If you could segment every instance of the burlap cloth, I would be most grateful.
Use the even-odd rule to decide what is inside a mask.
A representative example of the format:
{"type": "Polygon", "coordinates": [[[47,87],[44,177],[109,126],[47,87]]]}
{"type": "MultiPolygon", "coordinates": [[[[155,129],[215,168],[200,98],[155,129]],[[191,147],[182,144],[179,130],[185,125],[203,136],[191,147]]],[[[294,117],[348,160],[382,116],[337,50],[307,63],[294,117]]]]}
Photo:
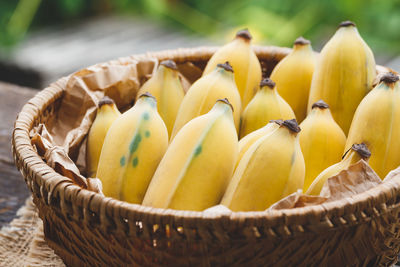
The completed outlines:
{"type": "Polygon", "coordinates": [[[17,217],[8,225],[3,227],[0,231],[0,266],[14,267],[23,266],[65,266],[60,258],[49,248],[44,240],[43,225],[42,221],[38,216],[37,210],[30,196],[26,201],[25,205],[20,208],[17,213],[17,217]]]}

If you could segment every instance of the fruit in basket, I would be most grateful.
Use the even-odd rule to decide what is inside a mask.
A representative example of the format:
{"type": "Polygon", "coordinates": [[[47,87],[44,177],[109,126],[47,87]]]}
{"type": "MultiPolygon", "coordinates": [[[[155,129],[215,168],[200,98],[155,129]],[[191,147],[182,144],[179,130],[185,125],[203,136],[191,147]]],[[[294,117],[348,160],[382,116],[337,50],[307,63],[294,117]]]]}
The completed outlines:
{"type": "Polygon", "coordinates": [[[241,138],[258,129],[259,129],[268,123],[270,120],[283,119],[283,120],[295,118],[295,115],[289,104],[281,97],[277,91],[275,84],[272,80],[267,78],[263,80],[260,84],[260,89],[244,110],[242,116],[240,126],[240,138],[241,138]]]}
{"type": "Polygon", "coordinates": [[[106,96],[99,101],[97,111],[96,117],[89,131],[87,140],[86,153],[86,168],[88,177],[95,177],[96,175],[99,159],[104,140],[108,130],[113,122],[121,115],[113,100],[107,96],[106,96]]]}
{"type": "Polygon", "coordinates": [[[366,143],[372,154],[369,164],[382,179],[392,170],[396,168],[400,165],[400,92],[399,76],[390,72],[384,74],[381,78],[379,84],[362,100],[355,113],[350,129],[346,144],[346,148],[350,147],[351,143],[362,142],[366,143]]]}
{"type": "Polygon", "coordinates": [[[358,162],[358,161],[362,159],[367,161],[371,155],[371,153],[368,148],[364,143],[359,144],[353,144],[349,150],[344,154],[343,159],[339,162],[327,168],[320,173],[314,180],[306,192],[306,194],[311,195],[319,195],[323,186],[327,180],[329,178],[338,174],[343,170],[346,170],[349,166],[354,164],[358,162]]]}
{"type": "Polygon", "coordinates": [[[283,120],[271,120],[270,122],[263,127],[257,130],[252,132],[244,137],[239,141],[239,152],[237,161],[236,166],[240,161],[246,151],[250,148],[252,144],[262,137],[270,134],[280,127],[279,126],[283,123],[283,120]]]}
{"type": "Polygon", "coordinates": [[[247,29],[238,31],[234,40],[222,47],[210,58],[204,71],[203,76],[212,72],[219,63],[229,61],[235,72],[235,79],[237,87],[240,93],[243,109],[247,105],[256,93],[262,76],[261,66],[259,61],[251,46],[251,41],[252,37],[247,29]]]}
{"type": "Polygon", "coordinates": [[[158,165],[168,146],[168,134],[166,126],[157,111],[157,106],[156,99],[147,92],[139,97],[137,101],[133,107],[121,115],[111,126],[106,136],[99,161],[97,176],[102,182],[103,186],[103,193],[107,196],[133,203],[141,203],[149,183],[158,165]]]}
{"type": "Polygon", "coordinates": [[[303,38],[304,37],[300,37],[294,41],[293,50],[275,66],[270,77],[276,83],[278,92],[292,108],[299,122],[303,121],[306,116],[308,100],[312,77],[317,58],[316,55],[312,49],[310,41],[303,38]]]}
{"type": "Polygon", "coordinates": [[[303,190],[306,190],[321,171],[335,163],[339,162],[341,158],[346,141],[346,137],[342,130],[334,120],[328,106],[324,101],[321,100],[313,104],[311,111],[306,118],[300,125],[302,130],[299,135],[302,152],[304,157],[306,170],[303,190]]]}
{"type": "Polygon", "coordinates": [[[372,89],[372,83],[376,74],[374,57],[371,50],[359,34],[357,28],[353,22],[346,21],[341,23],[335,34],[324,47],[320,53],[318,62],[315,69],[311,85],[310,94],[308,104],[308,111],[311,111],[312,104],[321,99],[325,101],[330,107],[334,119],[347,135],[355,111],[357,107],[366,94],[372,89]]]}
{"type": "Polygon", "coordinates": [[[239,93],[234,80],[234,71],[229,63],[227,62],[223,64],[218,64],[214,71],[202,77],[194,83],[192,85],[185,96],[180,106],[170,140],[172,140],[184,125],[195,117],[205,114],[211,110],[218,99],[228,98],[233,107],[233,114],[236,127],[237,129],[239,125],[241,108],[241,102],[239,93]]]}
{"type": "Polygon", "coordinates": [[[304,161],[297,134],[300,130],[295,119],[284,121],[273,133],[263,136],[252,145],[245,153],[237,166],[233,176],[221,202],[224,205],[234,211],[259,211],[267,209],[272,204],[303,187],[305,170],[304,161]]]}
{"type": "Polygon", "coordinates": [[[238,152],[238,139],[233,119],[232,105],[225,99],[217,101],[212,109],[206,114],[190,121],[181,129],[169,145],[168,149],[158,167],[150,184],[142,204],[158,208],[168,208],[182,210],[190,210],[201,211],[219,203],[233,172],[238,152]]]}
{"type": "Polygon", "coordinates": [[[161,62],[159,67],[152,77],[142,86],[138,92],[137,97],[147,92],[151,94],[156,98],[158,111],[161,117],[164,121],[167,127],[169,136],[170,136],[172,131],[178,110],[181,103],[185,94],[184,90],[180,81],[178,69],[174,61],[170,60],[166,60],[161,62]]]}

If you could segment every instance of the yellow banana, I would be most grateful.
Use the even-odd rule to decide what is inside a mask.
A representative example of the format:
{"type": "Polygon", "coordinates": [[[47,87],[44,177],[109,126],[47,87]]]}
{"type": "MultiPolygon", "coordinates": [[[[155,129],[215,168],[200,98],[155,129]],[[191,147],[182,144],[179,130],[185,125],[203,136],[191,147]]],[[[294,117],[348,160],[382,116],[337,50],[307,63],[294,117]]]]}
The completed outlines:
{"type": "Polygon", "coordinates": [[[283,120],[295,118],[295,114],[289,105],[279,94],[276,89],[275,83],[271,80],[267,78],[263,80],[260,84],[260,89],[251,101],[244,110],[242,116],[240,126],[240,138],[241,138],[254,131],[262,127],[270,121],[270,120],[283,119],[283,120]]]}
{"type": "Polygon", "coordinates": [[[346,170],[349,166],[354,164],[358,162],[358,161],[362,159],[368,161],[369,157],[371,156],[371,152],[370,152],[365,144],[361,143],[362,144],[353,144],[351,148],[346,152],[341,161],[335,164],[330,166],[321,172],[314,180],[306,192],[306,194],[311,195],[320,195],[321,190],[327,179],[338,174],[343,170],[346,170]]]}
{"type": "Polygon", "coordinates": [[[240,119],[241,105],[240,96],[236,86],[232,67],[227,62],[223,64],[218,64],[214,71],[209,74],[204,76],[195,82],[190,88],[184,98],[179,109],[170,140],[172,140],[174,137],[183,126],[192,119],[198,116],[205,114],[210,111],[218,99],[228,98],[232,105],[234,110],[233,114],[236,127],[238,128],[240,119]]]}
{"type": "Polygon", "coordinates": [[[312,49],[310,41],[300,37],[294,42],[294,46],[292,51],[276,65],[271,74],[271,79],[276,83],[278,92],[287,102],[292,108],[296,116],[296,118],[299,122],[303,121],[307,113],[307,106],[308,100],[312,77],[317,58],[316,55],[312,49]]]}
{"type": "Polygon", "coordinates": [[[224,100],[219,100],[208,113],[192,120],[182,128],[170,144],[166,153],[156,171],[143,201],[142,205],[160,208],[168,208],[182,210],[190,210],[201,211],[219,203],[228,183],[233,171],[238,151],[238,144],[237,135],[233,120],[232,111],[232,107],[226,99],[224,100]]]}
{"type": "Polygon", "coordinates": [[[221,48],[210,58],[204,71],[203,76],[212,72],[219,63],[227,61],[231,64],[235,72],[235,81],[241,97],[243,109],[247,105],[256,93],[262,76],[261,67],[260,63],[257,57],[251,47],[251,41],[252,37],[247,29],[237,32],[235,39],[221,48]]]}
{"type": "Polygon", "coordinates": [[[312,104],[321,99],[325,101],[330,107],[333,117],[344,132],[347,135],[355,110],[363,98],[372,88],[372,83],[376,74],[374,57],[372,52],[368,46],[360,36],[354,23],[348,21],[340,24],[339,28],[335,34],[324,47],[320,53],[318,62],[312,80],[308,105],[308,112],[310,112],[312,104]]]}
{"type": "Polygon", "coordinates": [[[134,106],[119,117],[112,125],[107,133],[101,153],[98,167],[97,176],[102,182],[103,186],[103,193],[107,196],[133,203],[140,204],[152,177],[160,161],[168,146],[168,134],[166,126],[157,111],[156,100],[148,92],[139,97],[134,106]]]}
{"type": "Polygon", "coordinates": [[[117,108],[113,100],[107,96],[106,96],[98,102],[97,114],[88,134],[86,150],[86,161],[87,177],[95,177],[96,175],[99,159],[104,140],[108,130],[111,125],[121,114],[117,108]]]}
{"type": "Polygon", "coordinates": [[[164,121],[168,130],[169,137],[171,134],[172,130],[176,117],[179,107],[184,97],[185,93],[178,75],[179,74],[178,69],[174,61],[171,60],[161,61],[159,68],[151,78],[142,86],[138,92],[137,97],[147,92],[151,94],[156,98],[158,111],[161,117],[164,121]]]}
{"type": "Polygon", "coordinates": [[[300,130],[295,119],[284,121],[281,126],[272,133],[262,137],[258,140],[246,151],[237,167],[221,202],[224,205],[234,211],[257,211],[264,210],[274,203],[303,187],[305,168],[304,161],[297,134],[300,130]]]}
{"type": "Polygon", "coordinates": [[[348,138],[346,144],[346,148],[350,147],[352,142],[365,142],[371,151],[372,155],[369,162],[370,165],[382,179],[392,170],[397,168],[400,164],[400,88],[399,77],[392,73],[387,73],[382,76],[379,84],[362,100],[355,113],[350,129],[348,138]]]}
{"type": "Polygon", "coordinates": [[[335,163],[339,162],[341,158],[346,141],[346,137],[341,128],[337,125],[332,116],[328,105],[323,101],[321,100],[313,104],[312,110],[306,118],[300,125],[301,131],[299,135],[302,152],[304,157],[306,170],[303,190],[306,191],[313,181],[321,171],[335,163]]]}
{"type": "Polygon", "coordinates": [[[257,130],[252,132],[244,137],[239,141],[239,150],[238,157],[236,165],[238,164],[246,151],[250,148],[252,144],[262,137],[271,133],[275,130],[279,128],[279,127],[283,122],[283,120],[271,120],[270,122],[263,127],[257,130]]]}

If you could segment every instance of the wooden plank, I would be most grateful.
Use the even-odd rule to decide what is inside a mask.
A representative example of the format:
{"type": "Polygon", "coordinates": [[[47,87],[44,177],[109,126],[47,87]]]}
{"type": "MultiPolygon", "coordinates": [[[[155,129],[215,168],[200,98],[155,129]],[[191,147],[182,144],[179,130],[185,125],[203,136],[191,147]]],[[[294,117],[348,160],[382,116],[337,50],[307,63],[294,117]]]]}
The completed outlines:
{"type": "Polygon", "coordinates": [[[11,54],[6,57],[10,63],[38,72],[43,78],[42,88],[59,78],[89,65],[135,54],[168,49],[175,49],[181,47],[193,47],[205,45],[216,45],[211,40],[195,35],[169,28],[146,18],[136,17],[103,16],[83,21],[76,25],[49,27],[39,31],[31,33],[24,41],[19,44],[11,54]]]}
{"type": "Polygon", "coordinates": [[[11,151],[11,137],[14,121],[18,113],[22,107],[37,91],[5,83],[0,82],[0,165],[0,227],[10,222],[15,216],[16,212],[24,203],[30,193],[21,174],[18,171],[14,164],[11,151]]]}

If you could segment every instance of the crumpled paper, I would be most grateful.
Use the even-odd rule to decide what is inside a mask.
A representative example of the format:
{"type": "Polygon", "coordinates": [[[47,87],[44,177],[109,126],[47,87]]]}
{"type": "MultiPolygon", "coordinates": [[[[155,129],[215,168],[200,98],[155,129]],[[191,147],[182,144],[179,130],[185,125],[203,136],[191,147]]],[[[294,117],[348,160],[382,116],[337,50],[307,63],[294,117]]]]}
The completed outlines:
{"type": "Polygon", "coordinates": [[[83,188],[102,194],[102,188],[101,181],[97,178],[87,178],[83,177],[75,164],[68,155],[63,147],[55,145],[53,145],[53,139],[47,130],[45,124],[39,124],[39,125],[31,137],[32,144],[36,147],[38,154],[46,161],[48,165],[52,168],[58,173],[69,178],[76,184],[83,188]]]}
{"type": "Polygon", "coordinates": [[[373,188],[382,183],[382,181],[379,177],[368,164],[365,160],[361,160],[356,163],[343,170],[338,174],[327,179],[321,190],[320,196],[314,196],[303,194],[302,189],[290,195],[275,203],[266,210],[275,210],[286,209],[316,205],[341,199],[361,193],[373,188]]]}
{"type": "Polygon", "coordinates": [[[277,202],[270,206],[267,210],[272,210],[289,209],[309,206],[316,205],[324,203],[327,199],[326,197],[316,196],[307,195],[302,193],[302,190],[298,190],[297,192],[293,193],[277,202]]]}

